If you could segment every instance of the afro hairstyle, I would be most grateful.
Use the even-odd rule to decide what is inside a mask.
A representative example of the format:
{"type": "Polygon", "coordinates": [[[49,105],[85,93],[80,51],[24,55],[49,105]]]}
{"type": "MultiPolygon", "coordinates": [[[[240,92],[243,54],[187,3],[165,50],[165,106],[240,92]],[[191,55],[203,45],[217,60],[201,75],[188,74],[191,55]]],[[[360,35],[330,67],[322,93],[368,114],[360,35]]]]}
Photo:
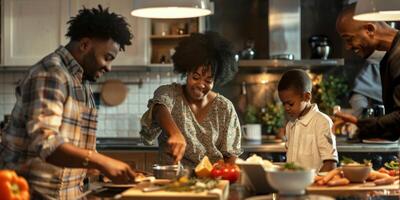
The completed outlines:
{"type": "Polygon", "coordinates": [[[182,40],[175,49],[176,51],[172,58],[174,65],[174,71],[183,74],[195,71],[201,66],[210,66],[211,68],[213,78],[216,85],[223,85],[233,78],[238,70],[237,61],[236,63],[233,47],[228,41],[215,32],[207,32],[203,33],[192,33],[189,37],[182,40]]]}
{"type": "Polygon", "coordinates": [[[103,9],[102,5],[98,5],[98,9],[94,8],[89,9],[84,7],[79,12],[77,16],[73,17],[67,22],[69,25],[68,31],[66,35],[69,38],[74,41],[78,41],[85,37],[102,39],[106,40],[111,39],[120,45],[120,50],[125,50],[125,45],[131,45],[130,41],[133,37],[133,36],[129,29],[130,25],[126,22],[124,17],[113,12],[109,12],[108,8],[103,9]]]}

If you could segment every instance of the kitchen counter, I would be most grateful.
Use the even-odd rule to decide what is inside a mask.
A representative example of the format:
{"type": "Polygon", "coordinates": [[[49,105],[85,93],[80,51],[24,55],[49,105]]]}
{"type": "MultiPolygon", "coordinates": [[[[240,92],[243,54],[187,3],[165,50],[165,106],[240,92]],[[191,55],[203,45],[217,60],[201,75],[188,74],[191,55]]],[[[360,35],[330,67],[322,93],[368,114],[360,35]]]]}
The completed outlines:
{"type": "MultiPolygon", "coordinates": [[[[118,150],[141,151],[158,151],[158,145],[148,146],[143,144],[140,138],[98,138],[97,145],[97,150],[118,150]]],[[[341,138],[337,138],[337,146],[338,152],[366,152],[364,153],[373,152],[400,152],[400,143],[388,144],[370,144],[349,142],[341,138]]],[[[285,152],[285,144],[282,142],[264,140],[262,141],[254,141],[242,140],[242,147],[245,152],[262,152],[281,153],[285,152]]]]}
{"type": "MultiPolygon", "coordinates": [[[[398,199],[398,191],[389,190],[382,191],[378,191],[372,192],[362,191],[358,192],[354,192],[350,195],[339,192],[330,194],[328,195],[332,197],[336,197],[336,199],[347,200],[361,199],[382,200],[391,200],[398,199]]],[[[227,200],[244,200],[250,197],[255,197],[254,194],[246,189],[243,185],[239,184],[231,184],[229,187],[229,195],[227,200]]],[[[115,188],[111,190],[106,190],[100,193],[89,193],[86,199],[95,200],[108,200],[119,199],[123,196],[117,195],[124,191],[124,189],[115,188]]],[[[304,196],[300,196],[284,197],[280,198],[276,195],[279,199],[288,199],[292,200],[294,199],[298,200],[303,199],[309,199],[304,196]]],[[[269,198],[261,198],[264,196],[257,196],[261,199],[271,199],[269,198]]],[[[317,194],[311,192],[311,194],[317,194]]],[[[178,198],[183,200],[184,198],[178,198]]]]}

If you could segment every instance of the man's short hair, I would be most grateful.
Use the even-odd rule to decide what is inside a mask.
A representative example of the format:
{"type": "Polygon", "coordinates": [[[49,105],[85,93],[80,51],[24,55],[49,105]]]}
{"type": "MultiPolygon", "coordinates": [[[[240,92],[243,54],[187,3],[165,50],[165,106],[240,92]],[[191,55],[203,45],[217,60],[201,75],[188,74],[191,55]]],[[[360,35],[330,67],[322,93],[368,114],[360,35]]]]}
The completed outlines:
{"type": "Polygon", "coordinates": [[[124,17],[113,12],[109,12],[108,8],[103,9],[101,5],[98,5],[98,9],[94,8],[88,9],[84,7],[84,8],[80,10],[77,16],[71,18],[68,22],[69,26],[68,31],[66,35],[68,37],[73,41],[78,41],[85,37],[102,39],[106,40],[111,39],[120,45],[120,49],[125,50],[125,45],[131,45],[130,39],[131,40],[133,36],[130,31],[129,28],[130,25],[126,22],[124,17]]]}
{"type": "Polygon", "coordinates": [[[312,83],[310,78],[307,73],[303,70],[297,69],[293,70],[290,70],[284,73],[280,80],[278,84],[278,91],[284,91],[282,90],[292,89],[295,91],[300,93],[309,92],[311,93],[312,89],[312,83]]]}

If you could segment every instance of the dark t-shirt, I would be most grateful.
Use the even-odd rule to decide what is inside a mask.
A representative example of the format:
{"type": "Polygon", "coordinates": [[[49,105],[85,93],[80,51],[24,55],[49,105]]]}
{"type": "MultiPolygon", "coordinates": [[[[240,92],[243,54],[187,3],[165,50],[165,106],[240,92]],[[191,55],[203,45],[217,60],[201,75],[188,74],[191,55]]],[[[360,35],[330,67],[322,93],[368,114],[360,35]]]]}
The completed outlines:
{"type": "Polygon", "coordinates": [[[392,43],[392,45],[383,58],[380,63],[380,68],[382,87],[382,98],[385,106],[385,110],[387,114],[381,117],[370,119],[359,120],[358,124],[357,124],[360,130],[360,134],[361,138],[381,137],[386,139],[395,140],[399,138],[400,134],[400,30],[396,35],[392,43]]]}

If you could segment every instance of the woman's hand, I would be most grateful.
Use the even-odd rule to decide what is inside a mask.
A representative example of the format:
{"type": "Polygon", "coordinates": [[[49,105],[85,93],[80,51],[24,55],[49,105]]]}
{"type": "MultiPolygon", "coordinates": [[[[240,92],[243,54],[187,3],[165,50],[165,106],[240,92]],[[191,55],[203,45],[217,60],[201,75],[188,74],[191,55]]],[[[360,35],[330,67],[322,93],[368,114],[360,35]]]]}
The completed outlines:
{"type": "Polygon", "coordinates": [[[168,143],[171,148],[171,151],[176,163],[179,162],[182,158],[185,152],[186,146],[186,142],[184,137],[181,132],[177,132],[174,134],[170,134],[170,136],[168,140],[168,143]]]}

